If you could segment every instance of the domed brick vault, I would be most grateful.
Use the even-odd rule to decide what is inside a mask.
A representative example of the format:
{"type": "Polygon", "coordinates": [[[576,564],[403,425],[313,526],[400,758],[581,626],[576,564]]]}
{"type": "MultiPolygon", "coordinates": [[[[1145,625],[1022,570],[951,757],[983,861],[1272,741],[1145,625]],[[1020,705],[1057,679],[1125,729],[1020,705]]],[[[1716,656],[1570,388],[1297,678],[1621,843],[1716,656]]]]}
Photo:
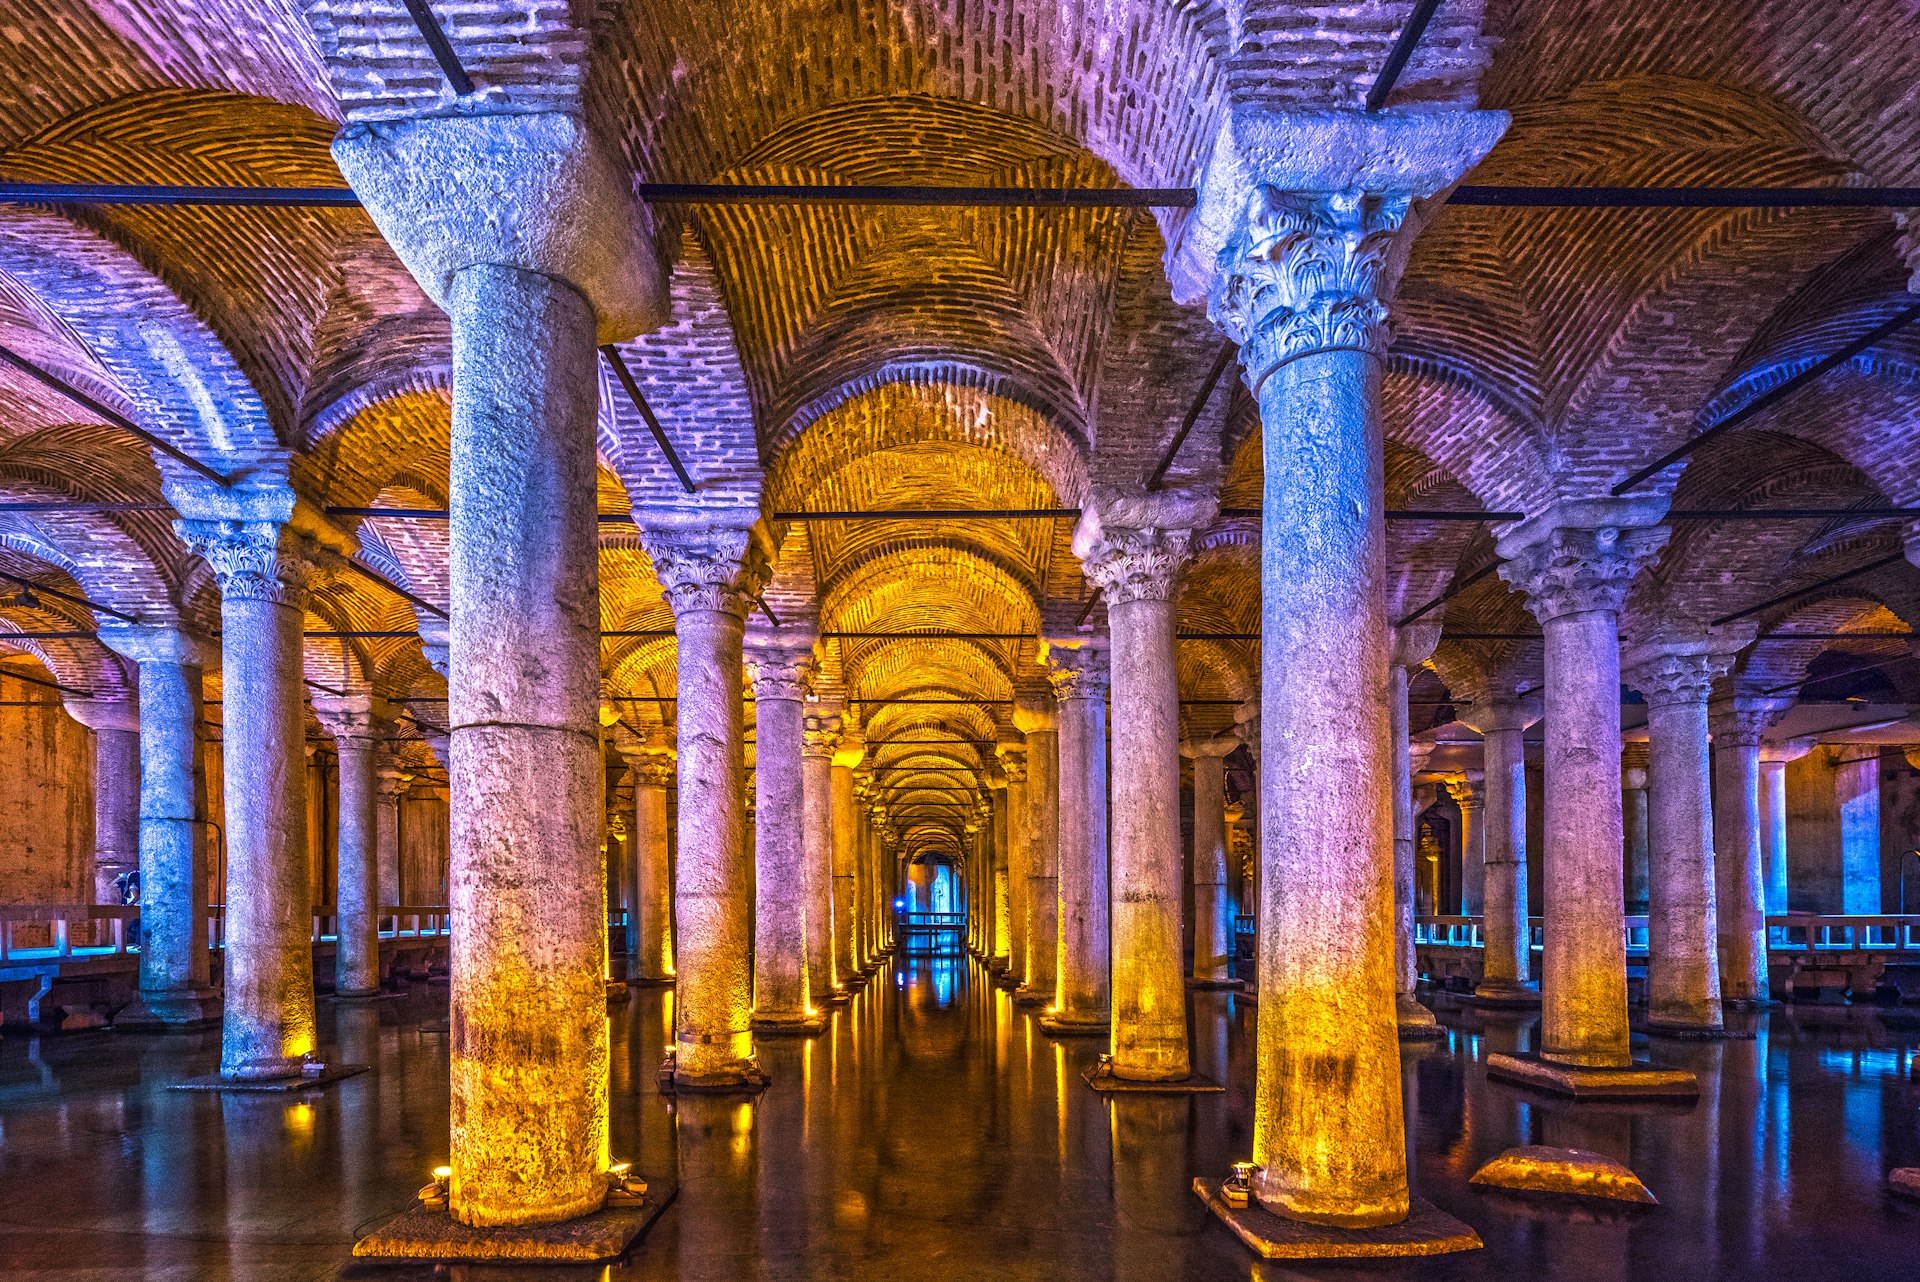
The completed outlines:
{"type": "MultiPolygon", "coordinates": [[[[12,201],[0,217],[0,573],[7,695],[125,706],[141,684],[140,646],[91,633],[201,637],[209,701],[267,670],[231,648],[239,622],[203,525],[257,525],[317,567],[304,596],[305,738],[372,737],[391,772],[444,784],[450,724],[498,725],[510,779],[453,755],[456,908],[464,803],[540,776],[510,727],[579,738],[597,700],[601,769],[551,775],[606,787],[605,812],[630,814],[643,765],[680,746],[680,858],[687,859],[690,750],[726,730],[685,724],[689,682],[729,680],[726,645],[681,672],[698,591],[748,614],[744,765],[764,767],[781,638],[815,638],[802,715],[835,716],[889,855],[936,856],[983,878],[1021,746],[1049,734],[1064,652],[1114,636],[1114,841],[1123,842],[1136,675],[1123,676],[1119,613],[1080,559],[1141,531],[1179,545],[1172,619],[1177,738],[1225,744],[1233,793],[1247,795],[1279,701],[1340,700],[1389,670],[1322,635],[1344,630],[1339,582],[1343,446],[1311,393],[1282,450],[1263,440],[1276,366],[1252,367],[1260,308],[1217,279],[1248,239],[1276,170],[1402,175],[1363,296],[1382,305],[1374,479],[1353,510],[1390,517],[1353,572],[1385,603],[1351,625],[1362,642],[1437,624],[1430,651],[1411,654],[1410,735],[1430,743],[1547,688],[1530,528],[1668,533],[1635,560],[1618,623],[1630,661],[1689,627],[1726,651],[1714,698],[1789,701],[1811,675],[1904,703],[1920,678],[1907,657],[1920,594],[1899,508],[1920,506],[1920,324],[1896,329],[1627,490],[1628,475],[1912,308],[1920,245],[1889,207],[1529,208],[1445,202],[1453,182],[1483,187],[1915,188],[1920,177],[1920,29],[1906,0],[1821,9],[1766,0],[1644,7],[1571,0],[1445,0],[1378,113],[1362,110],[1412,1],[1202,3],[433,4],[472,94],[457,94],[402,0],[23,0],[13,6],[0,91],[0,180],[16,183],[343,189],[334,140],[363,207],[12,201]],[[542,210],[488,209],[485,189],[395,175],[433,152],[378,149],[407,126],[572,119],[542,210]],[[1197,204],[1068,206],[640,200],[636,183],[1198,190],[1197,204]],[[503,322],[461,367],[449,319],[459,238],[486,224],[515,252],[575,219],[586,241],[527,251],[567,298],[503,322]],[[597,576],[564,568],[588,486],[541,431],[520,433],[460,482],[456,367],[487,387],[474,422],[535,418],[586,394],[596,407],[597,576]],[[1482,121],[1446,160],[1349,158],[1259,132],[1301,121],[1411,121],[1482,121]],[[458,566],[486,602],[543,592],[521,637],[502,614],[470,616],[494,665],[461,707],[458,566]],[[549,360],[581,297],[619,360],[579,358],[535,393],[494,392],[549,360]],[[589,619],[598,599],[598,692],[540,628],[589,619]],[[1276,620],[1275,582],[1336,604],[1276,620]],[[1814,508],[1820,517],[1749,521],[1687,514],[1814,508]],[[1262,625],[1300,664],[1262,669],[1262,625]],[[372,730],[342,720],[372,694],[372,730]]],[[[476,1225],[556,1218],[587,1207],[576,1173],[542,1168],[526,1204],[469,1169],[454,1177],[455,1212],[476,1225]]],[[[272,1050],[228,1044],[228,1070],[282,1070],[312,1046],[297,1017],[272,1050]]],[[[1337,1225],[1310,1173],[1259,1200],[1337,1225]]],[[[573,833],[559,820],[505,834],[476,865],[573,833]]],[[[1287,1121],[1261,1122],[1268,1171],[1306,1155],[1287,1121]]],[[[1360,1227],[1392,1219],[1393,1192],[1342,1190],[1360,1227]]],[[[743,873],[742,814],[713,838],[714,871],[743,873]]],[[[757,798],[763,835],[769,791],[701,780],[700,805],[757,798]]],[[[605,1102],[555,1126],[605,1138],[605,1102]]],[[[531,990],[523,973],[467,999],[507,1002],[531,990]]],[[[456,1067],[456,1145],[463,1104],[490,1087],[456,1067]]],[[[747,937],[719,927],[714,950],[745,956],[747,937]]]]}

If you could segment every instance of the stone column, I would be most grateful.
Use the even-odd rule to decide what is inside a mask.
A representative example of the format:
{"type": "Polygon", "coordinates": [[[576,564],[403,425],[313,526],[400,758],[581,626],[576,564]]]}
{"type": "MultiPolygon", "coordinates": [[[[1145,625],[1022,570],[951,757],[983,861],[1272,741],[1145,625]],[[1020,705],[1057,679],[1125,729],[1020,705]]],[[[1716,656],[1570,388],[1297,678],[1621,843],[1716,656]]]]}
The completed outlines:
{"type": "Polygon", "coordinates": [[[1788,762],[1804,754],[1805,745],[1788,744],[1762,744],[1759,761],[1761,841],[1766,883],[1766,910],[1769,915],[1781,915],[1790,911],[1787,852],[1786,766],[1788,762]]]}
{"type": "Polygon", "coordinates": [[[182,539],[211,566],[222,591],[223,753],[227,865],[222,1076],[239,1079],[264,1079],[299,1075],[315,1047],[311,898],[306,831],[306,775],[301,646],[308,586],[320,548],[286,523],[294,514],[294,500],[288,491],[210,494],[172,494],[176,509],[200,514],[228,501],[245,519],[183,519],[174,524],[182,539]]]}
{"type": "Polygon", "coordinates": [[[400,856],[401,842],[399,804],[412,779],[389,755],[381,753],[376,770],[375,849],[378,907],[400,906],[400,856]]]}
{"type": "Polygon", "coordinates": [[[811,1009],[807,946],[809,882],[803,763],[805,728],[804,705],[814,674],[814,636],[756,629],[745,660],[756,698],[756,793],[753,1027],[761,1032],[812,1032],[823,1025],[811,1009]]]}
{"type": "Polygon", "coordinates": [[[1250,791],[1241,803],[1249,857],[1243,868],[1244,914],[1254,919],[1256,969],[1257,963],[1263,856],[1261,806],[1260,800],[1262,768],[1259,710],[1257,701],[1247,701],[1236,710],[1235,734],[1247,749],[1252,767],[1250,791]]]}
{"type": "Polygon", "coordinates": [[[1181,752],[1192,760],[1194,808],[1193,831],[1193,948],[1192,985],[1203,989],[1231,985],[1231,964],[1234,946],[1233,927],[1234,906],[1228,891],[1225,777],[1224,757],[1239,746],[1236,739],[1184,742],[1181,752]]]}
{"type": "Polygon", "coordinates": [[[1072,544],[1086,574],[1105,596],[1111,642],[1112,786],[1111,878],[1113,883],[1111,1072],[1124,1081],[1177,1082],[1192,1075],[1181,945],[1183,921],[1182,846],[1179,819],[1179,709],[1174,654],[1174,603],[1194,529],[1210,525],[1217,507],[1213,498],[1166,490],[1142,496],[1096,495],[1084,510],[1072,544]]]}
{"type": "Polygon", "coordinates": [[[1041,1023],[1050,1031],[1066,1033],[1101,1033],[1109,1028],[1109,918],[1106,711],[1107,676],[1105,647],[1094,639],[1077,637],[1049,643],[1046,657],[1058,711],[1059,812],[1058,944],[1055,1007],[1041,1023]]]}
{"type": "Polygon", "coordinates": [[[1247,806],[1243,803],[1234,803],[1227,806],[1225,813],[1227,823],[1234,898],[1233,910],[1237,915],[1250,916],[1249,910],[1253,905],[1250,889],[1253,870],[1253,849],[1247,821],[1247,806]]]}
{"type": "Polygon", "coordinates": [[[817,1010],[846,999],[845,991],[839,982],[834,957],[834,923],[833,762],[841,731],[841,717],[830,713],[805,716],[802,764],[804,809],[807,954],[811,1004],[817,1010]]]}
{"type": "Polygon", "coordinates": [[[856,727],[843,723],[842,734],[832,756],[833,943],[836,981],[851,989],[866,982],[858,967],[860,962],[856,867],[859,860],[861,817],[855,792],[855,771],[865,755],[865,745],[856,727]]]}
{"type": "Polygon", "coordinates": [[[1481,847],[1484,859],[1482,890],[1483,975],[1474,997],[1491,1005],[1536,1005],[1539,993],[1529,985],[1531,966],[1531,934],[1528,908],[1525,751],[1524,732],[1541,716],[1541,700],[1536,696],[1516,700],[1484,699],[1458,716],[1461,723],[1482,734],[1484,794],[1481,847]]]}
{"type": "Polygon", "coordinates": [[[609,1034],[605,1015],[606,879],[601,843],[605,786],[600,725],[600,604],[595,506],[598,346],[650,329],[665,312],[665,287],[623,164],[590,137],[579,114],[537,112],[456,114],[349,124],[334,141],[332,154],[384,238],[451,322],[453,393],[449,488],[452,602],[449,636],[449,904],[453,918],[450,1166],[450,1214],[473,1227],[551,1223],[599,1210],[607,1192],[609,1034]]]}
{"type": "Polygon", "coordinates": [[[1628,913],[1646,913],[1650,905],[1650,884],[1649,745],[1643,741],[1631,741],[1624,744],[1622,750],[1623,812],[1623,873],[1625,904],[1628,913]]]}
{"type": "Polygon", "coordinates": [[[378,943],[377,785],[375,768],[380,727],[372,694],[331,695],[320,693],[313,696],[313,709],[323,729],[335,740],[338,766],[337,886],[335,896],[337,927],[334,994],[337,999],[356,1000],[380,995],[380,963],[378,943]]]}
{"type": "Polygon", "coordinates": [[[1463,772],[1447,779],[1446,787],[1460,814],[1461,878],[1462,895],[1461,916],[1480,916],[1484,910],[1485,852],[1484,809],[1484,773],[1463,772]]]}
{"type": "Polygon", "coordinates": [[[1728,1006],[1749,1007],[1769,1002],[1765,852],[1762,845],[1761,742],[1763,731],[1777,719],[1784,708],[1774,701],[1738,697],[1716,702],[1710,716],[1714,764],[1713,829],[1720,981],[1723,1002],[1728,1006]]]}
{"type": "Polygon", "coordinates": [[[1010,743],[1002,741],[995,748],[1007,781],[1005,796],[1007,809],[1005,859],[1007,874],[1008,937],[1008,966],[1002,981],[1006,987],[1017,989],[1026,979],[1028,917],[1026,899],[1029,888],[1028,841],[1029,820],[1027,759],[1024,747],[1017,741],[1010,743]]]}
{"type": "Polygon", "coordinates": [[[1884,911],[1880,889],[1881,869],[1879,785],[1879,748],[1873,744],[1835,749],[1832,756],[1834,785],[1840,822],[1841,854],[1841,913],[1851,915],[1874,915],[1884,911]]]}
{"type": "Polygon", "coordinates": [[[744,620],[751,591],[748,578],[748,530],[674,525],[643,529],[643,540],[674,616],[678,646],[678,855],[676,873],[677,1028],[675,1082],[700,1089],[749,1088],[763,1081],[753,1051],[749,886],[744,790],[743,663],[744,620]]]}
{"type": "Polygon", "coordinates": [[[1027,766],[1028,840],[1026,911],[1026,981],[1015,997],[1021,1004],[1042,1005],[1053,1003],[1057,996],[1057,961],[1059,946],[1059,795],[1061,783],[1057,730],[1051,700],[1027,699],[1021,700],[1013,712],[1014,727],[1025,736],[1027,766]]]}
{"type": "Polygon", "coordinates": [[[996,973],[1005,973],[1010,967],[1011,895],[1008,860],[1009,836],[1008,775],[996,763],[987,766],[991,828],[988,835],[992,872],[991,895],[992,937],[990,969],[996,973]]]}
{"type": "Polygon", "coordinates": [[[1714,678],[1724,673],[1727,664],[1710,652],[1705,637],[1659,636],[1633,648],[1626,673],[1629,684],[1641,692],[1647,703],[1649,743],[1648,794],[1650,868],[1648,1018],[1651,1029],[1691,1033],[1719,1032],[1723,1027],[1716,939],[1718,934],[1707,704],[1714,678]]]}
{"type": "Polygon", "coordinates": [[[117,907],[123,903],[121,879],[138,868],[141,782],[140,712],[137,698],[121,698],[66,699],[65,707],[70,716],[93,732],[95,752],[93,783],[94,819],[93,903],[117,907]]]}
{"type": "Polygon", "coordinates": [[[99,628],[100,641],[139,666],[139,813],[140,932],[139,993],[136,1003],[116,1019],[116,1025],[200,1025],[220,1017],[221,993],[211,986],[207,933],[206,796],[200,771],[203,667],[218,660],[216,645],[177,628],[111,625],[99,628]]]}
{"type": "MultiPolygon", "coordinates": [[[[1392,629],[1388,674],[1388,732],[1391,755],[1391,790],[1395,916],[1395,1000],[1398,1031],[1401,1037],[1438,1038],[1444,1034],[1433,1015],[1417,998],[1418,971],[1414,940],[1414,923],[1417,912],[1415,811],[1411,778],[1416,771],[1411,742],[1409,698],[1410,672],[1429,659],[1441,635],[1438,625],[1418,624],[1392,629]]],[[[1421,766],[1431,748],[1423,744],[1421,766]]]]}
{"type": "Polygon", "coordinates": [[[1664,510],[1664,500],[1567,500],[1511,528],[1497,543],[1502,579],[1528,595],[1528,607],[1542,625],[1545,651],[1545,947],[1542,986],[1544,1013],[1540,1049],[1543,1060],[1575,1069],[1627,1067],[1630,1063],[1623,908],[1618,616],[1632,578],[1663,547],[1669,531],[1651,526],[1664,510]]]}
{"type": "Polygon", "coordinates": [[[626,762],[633,795],[633,809],[629,840],[629,875],[628,898],[634,907],[635,948],[630,963],[630,979],[656,987],[673,984],[675,972],[672,914],[674,890],[670,855],[667,792],[673,784],[674,751],[663,730],[642,738],[623,739],[618,747],[626,762]]]}

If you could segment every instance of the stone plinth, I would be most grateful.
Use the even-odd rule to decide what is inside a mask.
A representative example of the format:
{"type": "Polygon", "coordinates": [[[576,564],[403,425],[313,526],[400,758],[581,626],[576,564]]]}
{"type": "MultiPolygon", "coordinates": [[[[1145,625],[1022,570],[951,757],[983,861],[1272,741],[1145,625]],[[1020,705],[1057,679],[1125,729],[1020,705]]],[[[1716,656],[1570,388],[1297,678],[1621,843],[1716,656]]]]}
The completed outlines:
{"type": "Polygon", "coordinates": [[[456,1222],[447,1210],[416,1204],[354,1243],[355,1258],[460,1262],[480,1262],[520,1260],[548,1263],[588,1263],[618,1258],[661,1215],[677,1194],[677,1187],[652,1184],[642,1205],[616,1206],[554,1224],[505,1227],[475,1228],[456,1222]]]}
{"type": "Polygon", "coordinates": [[[309,1066],[319,1071],[264,1078],[244,1078],[228,1077],[217,1073],[193,1077],[172,1084],[171,1089],[189,1091],[225,1091],[249,1093],[288,1093],[316,1089],[368,1072],[369,1066],[362,1064],[330,1064],[309,1066]]]}
{"type": "Polygon", "coordinates": [[[1529,1144],[1508,1149],[1480,1168],[1470,1179],[1469,1183],[1522,1192],[1604,1199],[1644,1205],[1657,1204],[1657,1200],[1630,1168],[1604,1155],[1586,1150],[1529,1144]]]}
{"type": "Polygon", "coordinates": [[[1110,1094],[1136,1094],[1147,1095],[1224,1093],[1225,1086],[1195,1073],[1175,1080],[1138,1080],[1116,1076],[1108,1063],[1101,1062],[1084,1069],[1081,1074],[1082,1079],[1095,1091],[1110,1094]]]}
{"type": "Polygon", "coordinates": [[[1192,1188],[1216,1217],[1257,1254],[1270,1259],[1350,1259],[1429,1256],[1478,1249],[1484,1245],[1474,1229],[1422,1199],[1412,1197],[1408,1217],[1396,1224],[1374,1228],[1352,1229],[1311,1224],[1277,1215],[1254,1202],[1245,1207],[1230,1207],[1221,1195],[1221,1180],[1195,1177],[1192,1188]]]}
{"type": "Polygon", "coordinates": [[[1601,1067],[1577,1066],[1558,1063],[1531,1053],[1493,1053],[1487,1059],[1487,1072],[1492,1077],[1578,1100],[1597,1099],[1694,1099],[1700,1093],[1697,1080],[1692,1072],[1643,1064],[1601,1067]]]}

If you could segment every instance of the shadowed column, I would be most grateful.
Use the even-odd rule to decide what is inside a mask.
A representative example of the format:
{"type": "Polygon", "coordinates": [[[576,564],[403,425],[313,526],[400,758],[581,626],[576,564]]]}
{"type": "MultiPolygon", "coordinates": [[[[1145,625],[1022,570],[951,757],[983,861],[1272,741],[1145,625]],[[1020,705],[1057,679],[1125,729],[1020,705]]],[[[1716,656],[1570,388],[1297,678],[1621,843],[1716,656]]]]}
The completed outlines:
{"type": "Polygon", "coordinates": [[[94,733],[93,800],[94,804],[93,903],[111,906],[122,905],[121,879],[138,867],[141,783],[140,712],[138,699],[129,692],[129,697],[66,698],[64,705],[69,715],[94,733]]]}
{"type": "MultiPolygon", "coordinates": [[[[1416,772],[1410,741],[1409,671],[1426,663],[1439,639],[1438,625],[1411,625],[1392,629],[1388,684],[1388,730],[1392,762],[1391,790],[1395,893],[1396,1022],[1401,1037],[1432,1038],[1442,1035],[1435,1017],[1417,998],[1418,973],[1413,934],[1417,906],[1415,809],[1411,776],[1416,772]]],[[[1431,746],[1422,744],[1422,764],[1431,746]]]]}
{"type": "Polygon", "coordinates": [[[1709,709],[1714,761],[1713,829],[1720,978],[1723,1003],[1734,1008],[1761,1005],[1769,1001],[1767,938],[1766,870],[1762,828],[1762,734],[1781,716],[1783,701],[1737,697],[1719,701],[1709,709]]]}
{"type": "Polygon", "coordinates": [[[1117,1079],[1176,1082],[1191,1075],[1185,984],[1182,972],[1183,864],[1179,812],[1179,712],[1174,656],[1174,601],[1194,530],[1210,524],[1217,509],[1213,497],[1166,490],[1141,496],[1097,494],[1084,510],[1072,544],[1086,574],[1105,596],[1111,644],[1112,786],[1111,874],[1112,882],[1111,1071],[1117,1079]]]}
{"type": "Polygon", "coordinates": [[[377,996],[380,989],[378,934],[377,798],[375,762],[382,722],[376,720],[375,700],[371,694],[315,695],[312,708],[323,729],[334,739],[338,761],[338,789],[335,998],[352,1000],[377,996]]]}
{"type": "Polygon", "coordinates": [[[1016,988],[1026,980],[1028,914],[1026,910],[1026,898],[1029,887],[1028,859],[1028,832],[1029,822],[1027,757],[1022,740],[1003,741],[995,749],[1006,779],[1005,800],[1007,813],[1005,850],[1008,926],[1007,951],[1008,965],[1001,982],[1009,988],[1016,988]]]}
{"type": "Polygon", "coordinates": [[[1668,530],[1648,527],[1664,512],[1665,500],[1566,500],[1510,529],[1497,545],[1502,579],[1528,595],[1527,607],[1541,623],[1545,649],[1545,772],[1543,875],[1546,889],[1541,1056],[1575,1068],[1610,1068],[1631,1065],[1627,1012],[1623,882],[1618,615],[1633,576],[1667,542],[1668,530]]]}
{"type": "Polygon", "coordinates": [[[399,906],[403,902],[400,897],[400,857],[401,837],[399,808],[401,799],[410,784],[410,777],[387,752],[382,752],[377,759],[376,775],[375,848],[378,907],[399,906]]]}
{"type": "Polygon", "coordinates": [[[674,751],[663,727],[642,738],[621,738],[618,749],[627,763],[633,794],[633,813],[629,831],[629,898],[634,907],[635,950],[629,977],[641,983],[670,984],[675,974],[672,911],[674,893],[669,843],[668,790],[674,783],[674,751]]]}
{"type": "Polygon", "coordinates": [[[1193,778],[1193,961],[1191,977],[1198,987],[1216,987],[1231,983],[1230,967],[1234,948],[1233,924],[1234,908],[1228,889],[1225,777],[1225,757],[1240,746],[1236,739],[1184,742],[1181,752],[1192,760],[1193,778]]]}
{"type": "Polygon", "coordinates": [[[1531,934],[1528,907],[1525,745],[1524,732],[1540,718],[1541,702],[1537,695],[1510,701],[1490,696],[1476,697],[1472,707],[1458,712],[1460,722],[1483,735],[1482,898],[1483,974],[1474,996],[1493,1003],[1534,1005],[1539,999],[1531,984],[1531,934]]]}
{"type": "Polygon", "coordinates": [[[813,636],[756,628],[747,650],[747,668],[755,695],[756,798],[754,951],[753,956],[753,1027],[760,1031],[811,1031],[820,1026],[810,1011],[806,917],[808,888],[803,766],[804,703],[813,675],[813,636]]]}
{"type": "Polygon", "coordinates": [[[865,756],[865,745],[856,725],[843,719],[841,736],[832,756],[831,787],[832,791],[833,941],[836,975],[840,983],[853,988],[865,982],[865,977],[859,973],[857,879],[861,820],[855,785],[855,770],[865,756]]]}
{"type": "Polygon", "coordinates": [[[1051,1031],[1098,1032],[1109,1026],[1109,918],[1106,711],[1107,679],[1104,644],[1091,638],[1049,642],[1046,656],[1058,709],[1059,811],[1058,949],[1055,1007],[1042,1022],[1051,1031]]]}
{"type": "Polygon", "coordinates": [[[1028,773],[1026,789],[1028,817],[1026,919],[1026,979],[1015,999],[1023,1004],[1040,1005],[1052,1003],[1057,995],[1057,962],[1059,942],[1059,793],[1061,782],[1057,731],[1051,697],[1023,698],[1013,710],[1013,724],[1025,737],[1028,773]]]}
{"type": "Polygon", "coordinates": [[[834,922],[833,758],[840,739],[841,718],[835,714],[805,716],[802,754],[806,901],[806,945],[811,1002],[817,1010],[844,997],[834,959],[834,922]]]}

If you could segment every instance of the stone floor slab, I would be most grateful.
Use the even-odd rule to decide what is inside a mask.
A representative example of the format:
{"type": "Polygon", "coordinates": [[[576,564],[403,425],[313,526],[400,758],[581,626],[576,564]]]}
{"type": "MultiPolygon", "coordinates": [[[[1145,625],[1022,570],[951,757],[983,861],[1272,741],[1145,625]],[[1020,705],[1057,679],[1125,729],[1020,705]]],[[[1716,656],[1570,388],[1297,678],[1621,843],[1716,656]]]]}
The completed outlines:
{"type": "Polygon", "coordinates": [[[1549,1061],[1533,1053],[1496,1053],[1489,1055],[1486,1064],[1489,1076],[1578,1100],[1597,1099],[1695,1099],[1700,1092],[1695,1074],[1687,1070],[1662,1068],[1645,1064],[1608,1068],[1570,1066],[1549,1061]]]}
{"type": "Polygon", "coordinates": [[[1054,1015],[1043,1015],[1037,1022],[1042,1031],[1047,1035],[1059,1037],[1110,1037],[1111,1025],[1106,1021],[1097,1022],[1064,1021],[1054,1015]]]}
{"type": "Polygon", "coordinates": [[[187,1091],[217,1091],[247,1093],[288,1093],[317,1089],[370,1071],[367,1064],[328,1064],[319,1074],[262,1079],[237,1079],[225,1077],[217,1073],[193,1077],[171,1084],[171,1089],[187,1091]]]}
{"type": "Polygon", "coordinates": [[[1369,1229],[1348,1229],[1309,1224],[1277,1215],[1254,1203],[1242,1208],[1229,1206],[1222,1196],[1220,1179],[1195,1177],[1192,1188],[1215,1216],[1256,1253],[1267,1259],[1353,1259],[1428,1256],[1480,1249],[1484,1244],[1473,1228],[1422,1199],[1412,1198],[1409,1217],[1398,1224],[1369,1229]]]}
{"type": "Polygon", "coordinates": [[[624,1254],[674,1199],[678,1188],[654,1183],[643,1205],[614,1207],[559,1224],[489,1228],[475,1228],[458,1223],[445,1209],[433,1209],[417,1203],[360,1239],[353,1248],[355,1258],[451,1262],[532,1261],[551,1263],[590,1263],[614,1259],[624,1254]]]}
{"type": "Polygon", "coordinates": [[[1176,1081],[1136,1081],[1115,1076],[1105,1065],[1096,1063],[1081,1071],[1081,1078],[1095,1091],[1112,1094],[1172,1095],[1223,1093],[1226,1087],[1197,1073],[1176,1081]]]}

